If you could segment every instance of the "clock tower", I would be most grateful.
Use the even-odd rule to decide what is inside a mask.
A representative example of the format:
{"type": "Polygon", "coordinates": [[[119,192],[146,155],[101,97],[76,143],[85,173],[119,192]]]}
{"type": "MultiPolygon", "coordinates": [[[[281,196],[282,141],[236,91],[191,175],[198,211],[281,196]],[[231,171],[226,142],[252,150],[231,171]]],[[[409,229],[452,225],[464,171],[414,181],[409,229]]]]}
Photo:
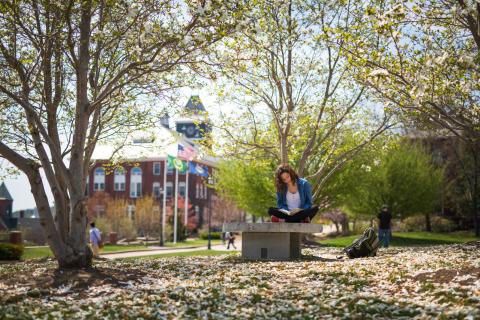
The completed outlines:
{"type": "Polygon", "coordinates": [[[206,115],[206,110],[201,101],[198,95],[192,95],[187,103],[185,107],[185,112],[188,117],[180,118],[175,120],[176,126],[176,131],[183,134],[187,139],[194,140],[201,140],[207,137],[211,130],[211,125],[210,125],[206,115]]]}

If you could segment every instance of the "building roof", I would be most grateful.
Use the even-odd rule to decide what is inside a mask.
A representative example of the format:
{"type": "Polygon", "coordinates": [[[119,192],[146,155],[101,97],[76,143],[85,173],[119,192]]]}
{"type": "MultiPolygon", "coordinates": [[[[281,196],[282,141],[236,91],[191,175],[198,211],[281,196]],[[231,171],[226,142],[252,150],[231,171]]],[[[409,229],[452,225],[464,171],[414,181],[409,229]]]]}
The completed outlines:
{"type": "MultiPolygon", "coordinates": [[[[134,161],[158,161],[165,160],[168,155],[176,156],[178,151],[178,144],[181,143],[184,145],[192,145],[191,141],[185,138],[181,134],[160,125],[145,131],[140,131],[131,135],[122,147],[117,151],[118,147],[113,144],[100,144],[96,146],[92,158],[93,161],[105,160],[117,162],[134,161]]],[[[197,150],[197,156],[193,161],[213,166],[218,160],[208,155],[197,145],[192,146],[197,150]]]]}
{"type": "Polygon", "coordinates": [[[185,108],[187,111],[197,113],[201,112],[205,112],[206,110],[201,101],[198,95],[192,95],[186,105],[185,108]]]}
{"type": "Polygon", "coordinates": [[[10,194],[5,184],[5,183],[1,182],[3,183],[0,186],[0,200],[9,200],[13,201],[13,199],[10,194]]]}

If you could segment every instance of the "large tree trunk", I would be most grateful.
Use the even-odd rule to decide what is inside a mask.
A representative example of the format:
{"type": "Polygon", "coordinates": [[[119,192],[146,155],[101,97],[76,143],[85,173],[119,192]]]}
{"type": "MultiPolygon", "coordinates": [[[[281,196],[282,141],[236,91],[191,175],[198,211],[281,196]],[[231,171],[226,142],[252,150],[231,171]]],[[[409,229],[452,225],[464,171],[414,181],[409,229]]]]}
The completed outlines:
{"type": "Polygon", "coordinates": [[[55,227],[54,220],[51,213],[50,207],[41,176],[38,168],[31,168],[24,171],[28,178],[31,187],[31,191],[38,209],[40,224],[42,226],[47,242],[56,258],[65,255],[65,247],[61,238],[60,234],[55,227]]]}
{"type": "Polygon", "coordinates": [[[471,133],[472,140],[470,144],[470,151],[472,155],[473,161],[473,168],[472,177],[471,192],[472,198],[471,209],[474,226],[475,234],[477,237],[480,236],[480,226],[478,214],[479,208],[479,204],[478,200],[479,196],[479,184],[480,164],[478,151],[480,146],[478,142],[480,139],[476,133],[471,133]]]}
{"type": "Polygon", "coordinates": [[[425,215],[425,227],[426,231],[430,232],[432,231],[431,224],[431,220],[430,215],[431,214],[427,213],[425,215]]]}
{"type": "Polygon", "coordinates": [[[287,136],[287,132],[283,133],[282,133],[280,137],[280,159],[282,164],[288,164],[288,155],[287,136]]]}
{"type": "Polygon", "coordinates": [[[77,268],[87,267],[91,266],[93,253],[87,244],[86,234],[87,218],[87,212],[83,194],[80,196],[72,196],[70,203],[71,210],[70,215],[71,216],[70,223],[69,237],[67,241],[67,254],[63,257],[57,257],[61,267],[77,268]]]}
{"type": "Polygon", "coordinates": [[[334,220],[334,224],[336,228],[336,233],[339,234],[340,232],[339,223],[335,221],[334,220]]]}
{"type": "Polygon", "coordinates": [[[30,170],[28,176],[32,193],[36,202],[40,217],[40,223],[43,228],[49,245],[57,259],[60,268],[79,268],[91,266],[93,255],[86,241],[86,208],[83,202],[83,196],[80,202],[76,204],[72,203],[71,207],[82,212],[70,213],[77,217],[85,217],[82,219],[75,219],[69,234],[71,235],[65,241],[62,239],[61,232],[59,232],[53,219],[44,187],[38,168],[30,170]]]}
{"type": "Polygon", "coordinates": [[[349,220],[347,216],[342,222],[341,224],[342,228],[342,234],[347,235],[350,233],[349,226],[349,220]]]}
{"type": "MultiPolygon", "coordinates": [[[[473,193],[472,209],[472,213],[474,224],[475,234],[478,238],[480,235],[480,229],[479,216],[478,218],[479,212],[479,205],[478,200],[479,196],[478,193],[479,193],[478,189],[477,182],[475,182],[473,193]]],[[[476,176],[474,180],[477,180],[476,176]]]]}

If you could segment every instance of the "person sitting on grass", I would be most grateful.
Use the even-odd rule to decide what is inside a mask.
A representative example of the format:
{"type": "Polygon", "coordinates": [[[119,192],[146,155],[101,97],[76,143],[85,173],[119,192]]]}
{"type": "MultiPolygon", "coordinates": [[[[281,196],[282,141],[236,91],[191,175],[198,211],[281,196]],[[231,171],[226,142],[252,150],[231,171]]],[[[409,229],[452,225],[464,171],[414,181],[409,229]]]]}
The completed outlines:
{"type": "Polygon", "coordinates": [[[271,217],[271,222],[278,222],[282,221],[289,222],[310,222],[318,211],[318,206],[312,206],[312,200],[311,187],[307,179],[299,178],[296,172],[287,164],[281,164],[277,169],[275,175],[275,181],[277,201],[277,208],[269,208],[268,212],[271,217]]]}

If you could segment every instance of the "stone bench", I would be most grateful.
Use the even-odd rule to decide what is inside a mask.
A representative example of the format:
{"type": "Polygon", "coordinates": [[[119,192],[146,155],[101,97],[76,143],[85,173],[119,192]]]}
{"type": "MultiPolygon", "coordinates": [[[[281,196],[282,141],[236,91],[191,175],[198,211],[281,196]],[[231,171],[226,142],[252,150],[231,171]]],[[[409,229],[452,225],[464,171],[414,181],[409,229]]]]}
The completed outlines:
{"type": "Polygon", "coordinates": [[[265,223],[224,223],[223,228],[223,232],[242,232],[242,258],[250,260],[287,260],[298,259],[301,254],[301,233],[320,233],[323,229],[322,225],[305,223],[274,223],[269,222],[265,223]]]}

